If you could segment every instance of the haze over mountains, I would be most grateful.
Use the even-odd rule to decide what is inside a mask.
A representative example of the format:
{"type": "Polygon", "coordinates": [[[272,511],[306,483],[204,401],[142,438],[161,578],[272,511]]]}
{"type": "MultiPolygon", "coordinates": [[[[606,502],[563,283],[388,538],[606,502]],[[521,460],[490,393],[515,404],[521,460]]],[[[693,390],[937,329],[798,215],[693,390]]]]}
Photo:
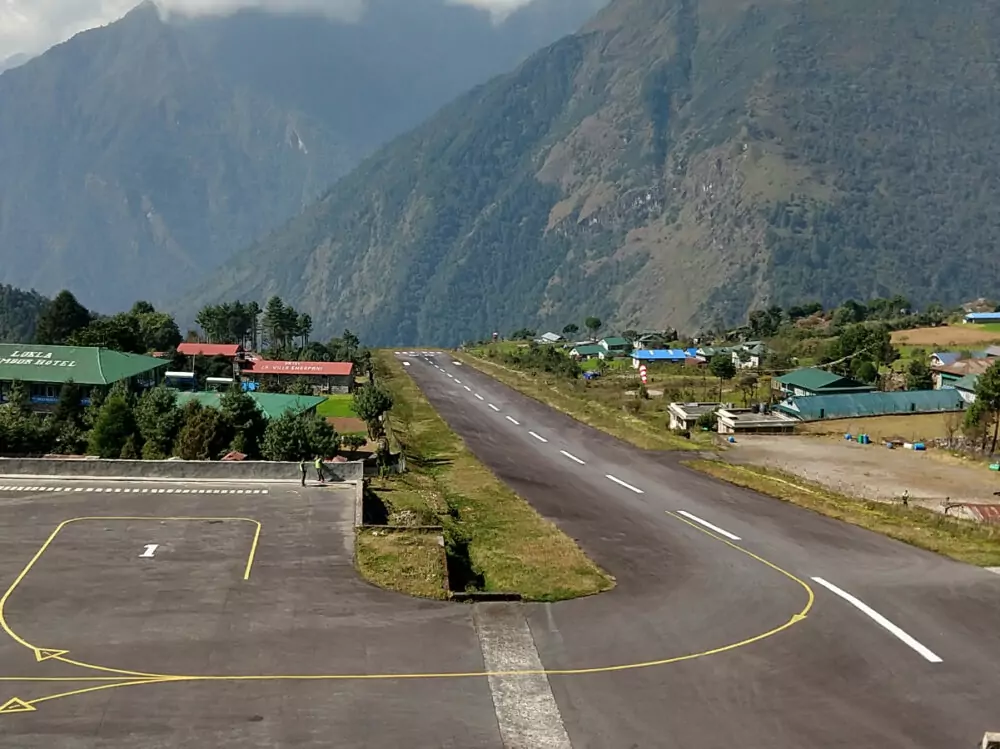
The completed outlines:
{"type": "Polygon", "coordinates": [[[85,305],[107,311],[126,306],[137,297],[166,301],[306,206],[380,144],[417,124],[458,94],[512,67],[533,51],[581,25],[605,0],[535,0],[497,25],[487,12],[438,0],[368,0],[361,21],[351,24],[318,17],[245,11],[225,17],[162,20],[153,5],[145,3],[117,23],[81,34],[0,76],[0,281],[50,294],[64,287],[73,289],[85,305]]]}
{"type": "Polygon", "coordinates": [[[629,328],[666,323],[688,329],[716,321],[734,322],[757,305],[906,294],[916,302],[954,302],[995,292],[1000,273],[1000,146],[994,132],[1000,111],[1000,5],[982,0],[945,4],[932,0],[842,0],[616,0],[581,31],[537,53],[516,70],[464,95],[420,127],[380,150],[288,225],[253,246],[207,284],[192,302],[217,296],[262,298],[276,292],[318,320],[349,327],[376,344],[447,343],[526,325],[553,328],[591,313],[629,328]]]}

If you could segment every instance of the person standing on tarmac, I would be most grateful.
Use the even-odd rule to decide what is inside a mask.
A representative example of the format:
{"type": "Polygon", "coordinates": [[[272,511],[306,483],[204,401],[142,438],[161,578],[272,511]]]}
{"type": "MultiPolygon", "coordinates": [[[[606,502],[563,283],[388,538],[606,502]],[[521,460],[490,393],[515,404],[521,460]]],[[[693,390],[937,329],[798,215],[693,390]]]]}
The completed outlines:
{"type": "Polygon", "coordinates": [[[315,467],[319,483],[325,483],[323,468],[323,462],[320,456],[317,455],[315,459],[315,467]]]}
{"type": "Polygon", "coordinates": [[[299,467],[301,478],[301,484],[303,487],[306,486],[307,469],[307,465],[304,457],[299,460],[299,467]]]}

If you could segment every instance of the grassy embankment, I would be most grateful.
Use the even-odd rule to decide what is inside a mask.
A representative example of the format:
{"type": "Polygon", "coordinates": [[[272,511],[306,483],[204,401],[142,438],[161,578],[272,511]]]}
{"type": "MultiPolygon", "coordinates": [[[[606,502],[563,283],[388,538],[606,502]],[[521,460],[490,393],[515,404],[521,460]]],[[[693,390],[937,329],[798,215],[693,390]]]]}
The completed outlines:
{"type": "Polygon", "coordinates": [[[877,532],[894,539],[964,562],[980,566],[1000,566],[1000,528],[947,516],[927,509],[851,498],[773,470],[732,465],[718,461],[696,460],[685,463],[690,467],[727,482],[765,494],[839,520],[877,532]]]}
{"type": "MultiPolygon", "coordinates": [[[[480,370],[512,388],[584,423],[644,449],[675,450],[701,449],[711,441],[705,435],[693,432],[691,441],[675,435],[668,430],[669,417],[667,410],[669,399],[664,397],[641,399],[625,393],[638,387],[638,379],[631,368],[618,368],[596,381],[571,380],[556,375],[529,373],[512,368],[485,358],[481,351],[455,354],[457,359],[480,370]]],[[[678,383],[654,375],[646,387],[651,389],[676,387],[678,383]]],[[[700,384],[704,378],[700,376],[693,380],[700,384]]]]}
{"type": "MultiPolygon", "coordinates": [[[[378,352],[377,359],[383,382],[391,391],[396,402],[390,416],[391,431],[407,457],[408,473],[372,482],[370,487],[384,505],[386,522],[391,525],[442,525],[449,559],[448,568],[453,588],[518,593],[528,600],[558,600],[590,595],[611,588],[613,583],[570,539],[506,487],[468,451],[463,442],[448,428],[390,352],[378,352]]],[[[358,533],[357,560],[363,575],[380,586],[419,596],[445,598],[442,553],[434,534],[418,531],[388,532],[374,528],[358,533]]]]}

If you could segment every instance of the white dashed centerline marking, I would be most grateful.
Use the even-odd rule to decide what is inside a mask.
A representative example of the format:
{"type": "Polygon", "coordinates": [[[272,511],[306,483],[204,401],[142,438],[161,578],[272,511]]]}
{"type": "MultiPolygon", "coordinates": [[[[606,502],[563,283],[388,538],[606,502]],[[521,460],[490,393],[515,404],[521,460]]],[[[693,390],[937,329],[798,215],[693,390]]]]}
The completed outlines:
{"type": "Polygon", "coordinates": [[[493,404],[489,402],[488,406],[493,410],[496,412],[498,412],[501,410],[493,404]]]}
{"type": "Polygon", "coordinates": [[[454,377],[456,384],[462,384],[460,380],[454,377]]]}
{"type": "Polygon", "coordinates": [[[638,494],[644,494],[643,490],[640,489],[610,474],[606,474],[606,478],[638,494]]]}
{"type": "Polygon", "coordinates": [[[469,386],[465,385],[463,386],[467,391],[472,392],[471,388],[469,386]]]}
{"type": "Polygon", "coordinates": [[[585,465],[585,461],[582,460],[568,452],[564,450],[560,450],[561,454],[570,459],[581,465],[585,465]]]}
{"type": "Polygon", "coordinates": [[[517,421],[513,418],[509,416],[504,417],[512,423],[519,426],[519,422],[517,421]]]}
{"type": "Polygon", "coordinates": [[[483,400],[484,400],[483,396],[479,395],[481,394],[476,393],[475,396],[478,399],[482,401],[483,400]]]}
{"type": "Polygon", "coordinates": [[[824,579],[820,577],[811,577],[813,581],[821,585],[857,608],[877,623],[918,653],[929,662],[936,663],[942,662],[941,658],[903,630],[857,598],[824,579]]]}
{"type": "Polygon", "coordinates": [[[703,519],[683,510],[679,510],[678,513],[691,520],[702,525],[727,538],[734,541],[741,541],[740,537],[725,530],[703,519]]]}
{"type": "Polygon", "coordinates": [[[543,437],[532,431],[529,431],[529,434],[537,440],[541,442],[546,443],[549,441],[543,437]]]}

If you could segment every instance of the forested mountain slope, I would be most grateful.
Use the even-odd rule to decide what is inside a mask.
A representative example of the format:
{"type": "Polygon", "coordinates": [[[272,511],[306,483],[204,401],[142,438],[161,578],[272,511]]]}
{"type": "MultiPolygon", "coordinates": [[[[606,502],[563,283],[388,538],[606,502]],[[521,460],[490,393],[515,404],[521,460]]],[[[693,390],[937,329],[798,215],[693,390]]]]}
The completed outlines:
{"type": "Polygon", "coordinates": [[[106,312],[127,307],[135,297],[168,301],[238,251],[303,209],[376,147],[418,123],[451,98],[494,75],[510,69],[531,52],[581,25],[604,0],[537,0],[498,24],[484,11],[439,0],[366,0],[367,11],[354,24],[307,16],[246,11],[218,18],[162,19],[152,3],[144,3],[119,22],[81,34],[0,76],[0,280],[47,293],[70,287],[87,306],[106,312]]]}
{"type": "Polygon", "coordinates": [[[628,327],[668,324],[684,328],[740,318],[755,305],[904,294],[918,302],[951,302],[995,292],[1000,273],[1000,149],[994,132],[1000,112],[1000,5],[982,0],[945,4],[932,0],[616,0],[581,31],[537,53],[516,70],[463,96],[416,130],[384,147],[300,216],[247,251],[195,296],[263,298],[277,292],[333,330],[347,326],[375,344],[448,343],[506,328],[555,326],[589,313],[628,327]]]}

